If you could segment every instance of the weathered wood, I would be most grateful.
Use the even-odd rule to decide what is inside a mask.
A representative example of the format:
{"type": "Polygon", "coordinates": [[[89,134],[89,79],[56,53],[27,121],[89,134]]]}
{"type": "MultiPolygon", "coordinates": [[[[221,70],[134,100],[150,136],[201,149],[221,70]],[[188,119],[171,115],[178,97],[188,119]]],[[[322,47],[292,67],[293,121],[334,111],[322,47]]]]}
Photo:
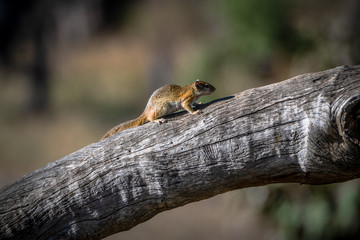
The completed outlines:
{"type": "Polygon", "coordinates": [[[359,123],[360,95],[360,66],[351,67],[343,66],[322,72],[302,75],[283,82],[249,90],[208,104],[201,115],[177,114],[169,117],[169,122],[161,125],[149,123],[135,129],[128,130],[106,140],[95,143],[48,165],[21,179],[12,185],[2,189],[0,193],[0,239],[7,239],[54,239],[99,239],[117,232],[127,230],[161,212],[235,189],[277,183],[293,182],[305,184],[324,184],[351,180],[360,176],[360,127],[359,123]]]}

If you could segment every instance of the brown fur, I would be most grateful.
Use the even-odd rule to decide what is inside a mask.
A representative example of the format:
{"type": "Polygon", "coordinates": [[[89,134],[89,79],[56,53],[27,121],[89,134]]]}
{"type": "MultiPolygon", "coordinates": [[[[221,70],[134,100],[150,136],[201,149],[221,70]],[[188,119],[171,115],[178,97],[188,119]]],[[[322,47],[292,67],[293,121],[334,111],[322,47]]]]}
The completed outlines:
{"type": "Polygon", "coordinates": [[[183,108],[192,114],[197,114],[201,112],[199,110],[195,111],[191,105],[195,103],[200,97],[204,95],[208,95],[215,91],[214,87],[208,83],[197,80],[195,83],[188,85],[182,87],[177,85],[167,85],[160,88],[155,91],[151,96],[143,113],[139,117],[135,119],[118,125],[113,128],[106,133],[102,138],[103,139],[107,138],[115,134],[124,130],[142,125],[148,121],[153,122],[162,123],[166,120],[160,118],[164,116],[170,114],[179,110],[183,108]]]}

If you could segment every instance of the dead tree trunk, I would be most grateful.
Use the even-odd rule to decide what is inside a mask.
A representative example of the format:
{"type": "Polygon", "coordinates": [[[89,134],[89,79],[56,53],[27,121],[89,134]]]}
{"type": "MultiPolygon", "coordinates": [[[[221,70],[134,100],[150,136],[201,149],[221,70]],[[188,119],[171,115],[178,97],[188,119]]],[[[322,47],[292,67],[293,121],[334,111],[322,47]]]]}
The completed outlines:
{"type": "Polygon", "coordinates": [[[127,230],[163,211],[178,207],[188,203],[211,197],[217,194],[236,189],[275,183],[295,182],[305,184],[324,184],[351,180],[360,176],[360,123],[360,66],[350,67],[344,66],[322,72],[302,75],[283,82],[245,91],[230,97],[218,100],[205,106],[201,115],[177,114],[169,117],[168,123],[160,125],[151,123],[121,133],[104,141],[95,143],[48,165],[21,179],[12,185],[2,189],[0,193],[0,239],[56,239],[99,239],[120,231],[127,230]]]}

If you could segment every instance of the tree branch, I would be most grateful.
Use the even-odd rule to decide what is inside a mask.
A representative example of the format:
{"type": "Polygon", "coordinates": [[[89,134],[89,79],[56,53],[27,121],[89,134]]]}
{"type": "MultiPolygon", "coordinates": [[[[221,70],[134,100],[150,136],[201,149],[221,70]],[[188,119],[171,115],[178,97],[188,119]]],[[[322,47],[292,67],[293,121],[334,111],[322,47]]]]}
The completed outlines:
{"type": "Polygon", "coordinates": [[[160,125],[149,123],[135,129],[130,129],[103,141],[95,143],[50,164],[17,181],[13,185],[3,188],[0,193],[0,239],[24,239],[31,235],[33,239],[99,239],[120,231],[127,230],[161,212],[235,189],[277,183],[325,184],[351,180],[360,176],[360,127],[359,123],[360,95],[360,66],[351,67],[343,66],[322,72],[302,75],[283,82],[245,91],[230,97],[218,100],[204,106],[203,114],[194,116],[184,113],[169,116],[168,123],[160,125]]]}

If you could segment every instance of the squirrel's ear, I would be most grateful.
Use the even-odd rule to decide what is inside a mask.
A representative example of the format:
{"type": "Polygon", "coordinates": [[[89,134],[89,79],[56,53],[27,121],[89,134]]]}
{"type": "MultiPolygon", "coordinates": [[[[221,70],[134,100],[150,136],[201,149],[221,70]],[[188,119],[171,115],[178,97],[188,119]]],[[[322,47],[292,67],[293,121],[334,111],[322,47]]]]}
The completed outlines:
{"type": "Polygon", "coordinates": [[[200,83],[200,80],[198,78],[195,82],[195,87],[198,87],[200,83]]]}

